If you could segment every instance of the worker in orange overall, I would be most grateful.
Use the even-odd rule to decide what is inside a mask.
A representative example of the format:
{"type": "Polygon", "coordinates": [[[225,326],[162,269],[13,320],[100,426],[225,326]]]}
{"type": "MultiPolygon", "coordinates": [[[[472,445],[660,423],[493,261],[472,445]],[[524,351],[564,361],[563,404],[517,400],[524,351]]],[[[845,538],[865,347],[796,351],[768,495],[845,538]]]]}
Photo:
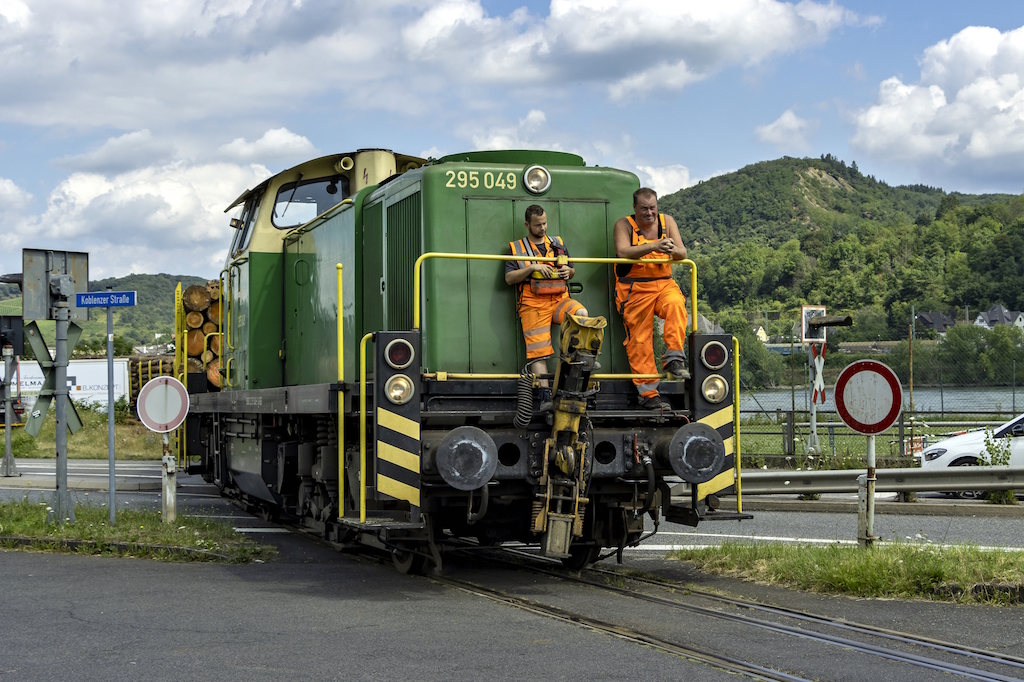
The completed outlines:
{"type": "MultiPolygon", "coordinates": [[[[634,193],[634,215],[619,219],[614,226],[614,240],[617,256],[622,258],[650,260],[650,264],[616,264],[616,306],[623,319],[626,331],[625,346],[632,374],[659,375],[653,352],[653,328],[655,315],[663,319],[666,350],[661,361],[668,378],[681,379],[689,378],[684,350],[685,333],[688,321],[685,298],[672,276],[671,264],[663,261],[685,259],[687,252],[674,219],[658,212],[656,192],[648,188],[641,188],[634,193]]],[[[658,394],[658,378],[633,378],[640,396],[641,407],[660,410],[665,406],[658,394]]]]}
{"type": "MultiPolygon", "coordinates": [[[[517,287],[517,312],[520,318],[525,339],[529,371],[538,374],[548,374],[546,359],[554,353],[551,341],[551,324],[561,324],[567,315],[587,316],[587,311],[582,304],[569,297],[568,282],[574,275],[574,268],[568,264],[568,252],[560,237],[547,237],[547,215],[540,205],[530,205],[525,212],[525,223],[528,233],[525,238],[510,243],[510,254],[522,259],[506,262],[505,283],[517,287]],[[529,262],[530,257],[559,257],[559,263],[529,262]]],[[[542,392],[542,403],[550,399],[550,391],[542,392]]],[[[547,387],[546,379],[540,385],[547,387]]]]}

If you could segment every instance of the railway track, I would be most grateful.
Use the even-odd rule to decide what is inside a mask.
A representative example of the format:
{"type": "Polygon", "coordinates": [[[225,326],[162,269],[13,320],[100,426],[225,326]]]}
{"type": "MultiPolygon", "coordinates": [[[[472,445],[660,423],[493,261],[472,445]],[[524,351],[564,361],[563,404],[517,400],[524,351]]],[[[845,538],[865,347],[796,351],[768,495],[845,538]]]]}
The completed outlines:
{"type": "MultiPolygon", "coordinates": [[[[691,622],[705,624],[711,619],[850,652],[876,659],[912,666],[921,674],[927,671],[987,682],[1017,682],[1024,678],[1024,658],[957,644],[828,616],[789,609],[743,598],[722,595],[681,584],[594,567],[578,572],[562,569],[558,563],[517,549],[465,547],[456,554],[471,555],[475,560],[606,592],[688,614],[691,622]],[[893,646],[912,648],[959,659],[960,663],[900,649],[893,646]],[[685,602],[681,598],[703,600],[732,610],[722,610],[685,602]],[[797,622],[804,627],[736,612],[736,610],[752,611],[764,616],[797,622]],[[884,642],[889,646],[851,638],[847,634],[884,642]],[[607,579],[631,583],[632,587],[608,584],[607,579]],[[975,668],[966,662],[997,669],[975,668]],[[657,590],[668,594],[655,594],[641,588],[657,590]]],[[[472,595],[647,647],[751,679],[797,681],[823,678],[818,674],[782,669],[750,660],[745,656],[727,655],[640,627],[619,623],[514,594],[509,589],[485,585],[481,581],[434,573],[420,578],[472,595]]],[[[285,525],[292,531],[337,549],[342,547],[292,525],[285,525]]],[[[361,558],[385,566],[390,563],[383,557],[362,552],[361,558]]],[[[835,679],[852,679],[850,674],[840,674],[835,679]]]]}
{"type": "MultiPolygon", "coordinates": [[[[1024,678],[1024,658],[864,624],[824,615],[803,612],[736,597],[729,597],[675,583],[593,567],[578,573],[537,565],[545,561],[528,553],[514,550],[503,550],[514,555],[515,561],[492,556],[485,557],[488,561],[644,601],[704,618],[713,618],[827,645],[836,646],[863,654],[969,679],[1014,682],[1024,678]],[[755,617],[686,603],[678,599],[680,594],[720,604],[796,621],[805,625],[883,640],[1003,668],[1004,672],[987,670],[837,635],[755,617]],[[636,589],[607,584],[603,579],[608,577],[675,593],[672,597],[656,595],[636,589]],[[591,579],[586,575],[598,576],[603,580],[591,579]]],[[[791,673],[772,670],[771,675],[787,675],[791,673]]],[[[770,679],[793,679],[792,676],[770,679]]]]}

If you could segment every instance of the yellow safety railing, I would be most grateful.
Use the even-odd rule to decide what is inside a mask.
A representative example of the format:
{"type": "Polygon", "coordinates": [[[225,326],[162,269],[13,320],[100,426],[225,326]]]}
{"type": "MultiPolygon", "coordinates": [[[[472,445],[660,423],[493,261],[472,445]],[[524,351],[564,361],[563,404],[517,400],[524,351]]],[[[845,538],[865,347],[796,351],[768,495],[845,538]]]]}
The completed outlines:
{"type": "Polygon", "coordinates": [[[734,397],[734,447],[736,478],[737,513],[742,513],[741,468],[740,425],[740,380],[739,343],[737,338],[733,336],[734,385],[733,389],[734,397]]]}
{"type": "Polygon", "coordinates": [[[365,524],[366,516],[366,432],[367,426],[366,403],[366,344],[375,334],[371,332],[364,335],[360,342],[360,391],[359,395],[360,407],[360,522],[365,524]]]}
{"type": "MultiPolygon", "coordinates": [[[[508,261],[522,260],[522,256],[506,255],[475,254],[436,252],[430,252],[420,255],[414,265],[414,314],[413,329],[420,329],[420,301],[422,264],[428,259],[446,259],[508,261]]],[[[696,282],[697,278],[696,265],[692,260],[603,258],[595,257],[570,258],[570,263],[637,264],[650,264],[654,261],[661,261],[673,266],[686,265],[690,268],[691,292],[690,300],[691,316],[691,329],[694,334],[698,331],[696,299],[696,282]]],[[[448,373],[444,372],[424,374],[426,378],[494,380],[498,379],[519,379],[519,374],[448,373]]],[[[637,378],[646,379],[662,378],[660,374],[642,374],[625,373],[621,374],[591,374],[590,378],[596,380],[631,379],[637,378]]],[[[530,262],[556,262],[556,257],[530,257],[530,262]]]]}
{"type": "Polygon", "coordinates": [[[337,323],[337,353],[339,389],[338,394],[338,444],[339,488],[339,516],[343,518],[345,514],[345,463],[344,458],[345,448],[344,405],[344,384],[343,319],[343,266],[339,262],[336,266],[337,274],[337,296],[338,300],[337,323]]]}

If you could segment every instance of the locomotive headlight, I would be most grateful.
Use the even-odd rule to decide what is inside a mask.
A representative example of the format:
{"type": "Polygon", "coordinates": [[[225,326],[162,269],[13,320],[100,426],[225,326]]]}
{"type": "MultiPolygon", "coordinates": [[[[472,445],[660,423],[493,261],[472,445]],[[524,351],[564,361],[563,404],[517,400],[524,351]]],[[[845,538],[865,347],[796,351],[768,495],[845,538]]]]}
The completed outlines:
{"type": "Polygon", "coordinates": [[[729,354],[724,344],[718,341],[711,341],[705,345],[701,351],[701,359],[703,364],[710,370],[717,370],[723,367],[728,360],[729,354]]]}
{"type": "Polygon", "coordinates": [[[541,194],[547,191],[551,184],[551,176],[548,170],[538,164],[525,169],[523,177],[523,186],[530,192],[534,194],[541,194]]]}
{"type": "Polygon", "coordinates": [[[396,374],[387,380],[384,387],[384,392],[389,401],[397,405],[403,405],[407,403],[412,399],[414,392],[414,386],[412,380],[407,376],[403,374],[396,374]]]}
{"type": "Polygon", "coordinates": [[[728,396],[729,390],[728,382],[720,375],[715,374],[709,376],[703,381],[701,389],[704,397],[708,402],[715,404],[722,402],[728,396]]]}
{"type": "Polygon", "coordinates": [[[388,343],[385,349],[384,356],[388,364],[394,369],[399,370],[404,369],[414,362],[415,355],[412,344],[408,341],[404,339],[395,339],[388,343]]]}

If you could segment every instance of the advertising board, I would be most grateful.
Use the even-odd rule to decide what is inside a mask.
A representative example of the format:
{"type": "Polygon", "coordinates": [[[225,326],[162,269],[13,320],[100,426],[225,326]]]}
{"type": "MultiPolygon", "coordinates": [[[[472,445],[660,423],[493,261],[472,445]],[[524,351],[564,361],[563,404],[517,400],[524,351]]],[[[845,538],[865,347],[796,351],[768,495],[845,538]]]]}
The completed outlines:
{"type": "MultiPolygon", "coordinates": [[[[105,408],[108,401],[107,362],[104,358],[93,360],[71,360],[67,370],[69,395],[73,400],[84,403],[97,403],[105,408]]],[[[43,383],[43,374],[37,362],[31,361],[21,361],[19,365],[18,378],[23,405],[28,409],[33,405],[43,383]]],[[[127,395],[129,384],[129,361],[125,359],[114,359],[114,401],[127,395]]],[[[3,376],[3,367],[0,363],[0,376],[3,376]]]]}

